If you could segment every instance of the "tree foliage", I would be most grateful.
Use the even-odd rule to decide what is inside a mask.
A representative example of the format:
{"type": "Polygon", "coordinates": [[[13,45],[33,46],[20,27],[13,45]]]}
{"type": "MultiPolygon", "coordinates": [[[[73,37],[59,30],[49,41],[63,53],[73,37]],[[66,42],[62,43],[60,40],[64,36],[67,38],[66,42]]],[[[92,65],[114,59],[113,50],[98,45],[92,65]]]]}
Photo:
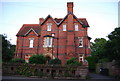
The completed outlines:
{"type": "Polygon", "coordinates": [[[92,50],[92,55],[97,57],[97,59],[102,59],[104,57],[105,53],[105,48],[104,48],[107,42],[106,39],[102,38],[96,38],[94,41],[94,43],[92,43],[92,48],[91,46],[92,50]]]}
{"type": "Polygon", "coordinates": [[[4,62],[8,62],[12,59],[14,55],[15,49],[16,46],[11,44],[9,40],[7,40],[7,36],[6,35],[2,35],[2,61],[4,62]]]}
{"type": "Polygon", "coordinates": [[[45,64],[46,62],[46,58],[42,55],[34,55],[29,58],[29,63],[34,64],[45,64]]]}
{"type": "Polygon", "coordinates": [[[106,46],[106,50],[107,58],[108,56],[110,60],[115,60],[119,62],[120,62],[120,27],[116,28],[115,29],[115,30],[108,35],[109,41],[108,41],[106,46]]]}
{"type": "Polygon", "coordinates": [[[57,58],[51,60],[50,59],[49,64],[61,64],[61,60],[57,58]]]}
{"type": "Polygon", "coordinates": [[[114,60],[116,60],[116,62],[120,63],[120,27],[116,28],[115,29],[115,30],[111,32],[108,36],[109,40],[107,41],[103,38],[96,38],[94,41],[94,43],[92,43],[92,48],[91,46],[92,50],[92,56],[97,57],[97,62],[106,62],[114,60]]]}
{"type": "Polygon", "coordinates": [[[85,58],[87,60],[89,65],[88,65],[90,70],[95,70],[95,68],[97,61],[97,57],[93,56],[89,56],[85,58]]]}
{"type": "Polygon", "coordinates": [[[81,66],[83,64],[81,63],[74,57],[72,57],[72,58],[66,61],[66,65],[75,66],[81,66]]]}

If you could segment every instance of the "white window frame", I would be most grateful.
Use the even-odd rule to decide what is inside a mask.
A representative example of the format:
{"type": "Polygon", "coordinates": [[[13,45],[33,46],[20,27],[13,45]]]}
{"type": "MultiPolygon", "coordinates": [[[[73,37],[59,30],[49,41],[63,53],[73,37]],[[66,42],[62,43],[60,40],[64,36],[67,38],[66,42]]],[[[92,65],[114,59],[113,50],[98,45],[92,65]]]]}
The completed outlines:
{"type": "Polygon", "coordinates": [[[82,62],[84,61],[83,55],[80,55],[79,58],[79,62],[83,61],[82,62]],[[82,59],[82,60],[81,61],[81,59],[82,59]]]}
{"type": "Polygon", "coordinates": [[[68,30],[66,28],[66,24],[64,24],[63,27],[63,31],[64,31],[68,30]]]}
{"type": "Polygon", "coordinates": [[[29,48],[33,48],[34,44],[34,38],[29,38],[29,48]]]}
{"type": "Polygon", "coordinates": [[[81,37],[77,38],[79,39],[79,47],[83,47],[83,38],[81,37]]]}
{"type": "Polygon", "coordinates": [[[78,24],[75,24],[75,31],[78,31],[78,24]]]}
{"type": "Polygon", "coordinates": [[[47,31],[51,31],[52,25],[52,23],[48,23],[47,26],[47,31]]]}
{"type": "Polygon", "coordinates": [[[44,42],[44,46],[42,47],[52,47],[52,42],[53,38],[51,37],[45,37],[44,42]]]}

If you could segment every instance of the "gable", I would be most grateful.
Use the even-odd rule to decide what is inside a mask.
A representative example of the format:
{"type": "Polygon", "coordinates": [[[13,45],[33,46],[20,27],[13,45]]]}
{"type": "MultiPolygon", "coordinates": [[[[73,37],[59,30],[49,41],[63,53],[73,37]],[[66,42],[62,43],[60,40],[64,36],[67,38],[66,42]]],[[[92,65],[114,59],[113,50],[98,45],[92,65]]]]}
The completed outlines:
{"type": "Polygon", "coordinates": [[[87,23],[86,19],[79,19],[72,13],[68,13],[60,22],[58,25],[60,26],[65,20],[66,19],[69,17],[67,16],[71,14],[72,16],[73,14],[73,18],[77,20],[75,21],[77,21],[84,27],[89,27],[88,23],[87,23]]]}
{"type": "Polygon", "coordinates": [[[57,25],[58,25],[56,21],[53,19],[51,15],[48,15],[45,19],[41,24],[42,25],[49,19],[50,19],[57,25]]]}
{"type": "Polygon", "coordinates": [[[30,31],[34,31],[34,32],[38,37],[40,34],[40,25],[38,24],[24,24],[19,31],[16,36],[26,36],[30,31]]]}
{"type": "Polygon", "coordinates": [[[37,32],[32,28],[28,31],[26,31],[28,32],[23,35],[26,36],[30,33],[33,34],[35,34],[37,36],[39,36],[37,32]],[[31,33],[32,32],[34,33],[31,33]]]}
{"type": "Polygon", "coordinates": [[[51,15],[48,15],[41,24],[42,26],[49,18],[58,26],[60,26],[65,20],[66,19],[69,17],[67,16],[71,14],[72,16],[73,14],[74,19],[75,19],[84,27],[89,27],[89,25],[86,19],[87,18],[77,18],[73,13],[69,13],[63,18],[55,18],[53,19],[51,15]]]}

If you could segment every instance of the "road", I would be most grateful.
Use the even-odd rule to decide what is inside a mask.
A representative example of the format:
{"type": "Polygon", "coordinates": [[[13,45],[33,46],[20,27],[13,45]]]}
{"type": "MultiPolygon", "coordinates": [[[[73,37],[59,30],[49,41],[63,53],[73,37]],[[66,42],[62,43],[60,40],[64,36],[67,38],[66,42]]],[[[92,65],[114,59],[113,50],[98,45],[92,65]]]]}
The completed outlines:
{"type": "Polygon", "coordinates": [[[28,81],[26,80],[31,81],[120,81],[120,80],[115,79],[107,76],[100,75],[92,73],[90,73],[90,79],[84,80],[54,80],[50,79],[52,80],[47,80],[39,78],[33,78],[27,77],[21,76],[23,77],[19,76],[4,76],[2,77],[2,81],[28,81]]]}

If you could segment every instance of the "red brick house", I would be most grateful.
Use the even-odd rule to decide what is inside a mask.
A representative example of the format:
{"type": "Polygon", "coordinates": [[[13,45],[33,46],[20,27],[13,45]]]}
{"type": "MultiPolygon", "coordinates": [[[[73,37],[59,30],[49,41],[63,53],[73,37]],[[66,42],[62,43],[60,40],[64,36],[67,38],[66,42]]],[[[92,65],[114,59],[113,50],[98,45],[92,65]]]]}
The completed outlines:
{"type": "Polygon", "coordinates": [[[17,36],[17,40],[16,53],[15,57],[18,58],[22,58],[26,60],[27,62],[29,57],[35,54],[43,54],[47,59],[48,60],[56,58],[58,58],[63,61],[62,62],[63,64],[69,59],[72,57],[77,57],[79,61],[84,61],[84,57],[89,56],[91,52],[90,45],[90,38],[87,33],[87,32],[89,25],[86,19],[87,18],[77,18],[73,13],[73,2],[68,2],[67,5],[67,15],[63,18],[53,18],[51,17],[53,16],[49,15],[44,19],[45,18],[40,18],[39,20],[39,24],[23,24],[23,25],[19,31],[16,36],[17,36]]]}

